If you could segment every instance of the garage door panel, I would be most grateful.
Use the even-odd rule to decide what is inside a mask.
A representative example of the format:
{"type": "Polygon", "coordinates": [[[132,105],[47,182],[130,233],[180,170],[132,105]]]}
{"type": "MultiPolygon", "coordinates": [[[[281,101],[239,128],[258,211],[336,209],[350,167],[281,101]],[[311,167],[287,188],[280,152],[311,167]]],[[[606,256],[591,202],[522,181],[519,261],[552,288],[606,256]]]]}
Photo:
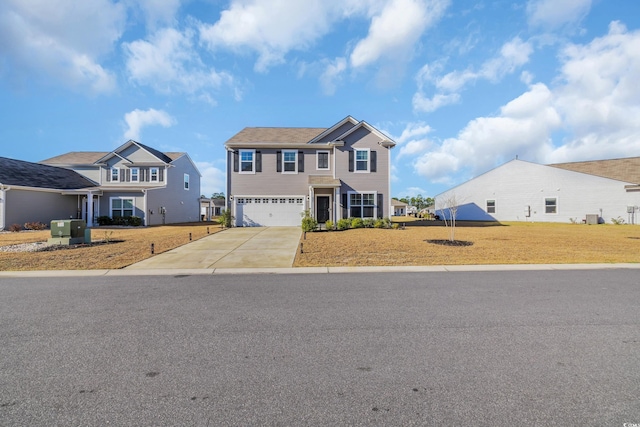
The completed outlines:
{"type": "Polygon", "coordinates": [[[286,197],[278,197],[274,196],[264,197],[244,197],[240,196],[236,198],[236,226],[296,226],[301,224],[301,215],[304,209],[304,196],[286,197]]]}

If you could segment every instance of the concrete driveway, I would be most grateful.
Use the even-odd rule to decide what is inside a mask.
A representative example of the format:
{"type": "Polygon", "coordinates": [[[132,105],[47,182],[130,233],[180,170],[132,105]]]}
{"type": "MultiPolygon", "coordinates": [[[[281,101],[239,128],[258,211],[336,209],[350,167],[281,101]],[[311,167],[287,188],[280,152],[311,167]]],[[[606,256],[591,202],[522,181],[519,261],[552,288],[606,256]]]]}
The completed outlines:
{"type": "Polygon", "coordinates": [[[222,231],[132,265],[126,268],[127,270],[176,269],[249,268],[287,268],[292,267],[301,235],[301,227],[248,227],[244,228],[233,228],[222,231]]]}

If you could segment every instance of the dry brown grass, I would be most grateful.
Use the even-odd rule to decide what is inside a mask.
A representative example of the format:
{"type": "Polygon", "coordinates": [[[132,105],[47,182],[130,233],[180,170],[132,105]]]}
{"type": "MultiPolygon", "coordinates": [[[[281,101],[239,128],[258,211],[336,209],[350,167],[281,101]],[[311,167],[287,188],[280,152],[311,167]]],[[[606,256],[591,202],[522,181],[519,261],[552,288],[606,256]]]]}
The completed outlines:
{"type": "MultiPolygon", "coordinates": [[[[307,233],[304,243],[304,254],[297,254],[294,266],[350,266],[488,264],[597,263],[640,263],[640,227],[629,225],[588,225],[528,223],[508,223],[501,226],[485,226],[481,224],[461,223],[456,232],[456,239],[474,242],[472,246],[452,247],[430,244],[426,240],[447,239],[448,233],[444,226],[431,224],[426,226],[407,226],[405,230],[361,229],[344,231],[307,233]]],[[[97,242],[107,239],[120,242],[53,251],[30,253],[12,253],[0,252],[0,271],[107,269],[119,269],[150,257],[150,244],[154,242],[156,255],[189,242],[189,232],[194,241],[207,235],[207,228],[213,233],[222,230],[217,224],[198,223],[192,224],[137,228],[92,228],[92,241],[97,242]]],[[[0,233],[0,246],[29,242],[46,241],[50,234],[49,230],[33,232],[0,233]]]]}
{"type": "Polygon", "coordinates": [[[407,226],[405,230],[361,229],[342,231],[308,233],[303,243],[304,253],[297,255],[294,266],[346,266],[405,265],[506,264],[609,263],[640,263],[640,227],[633,225],[598,225],[592,226],[571,224],[511,223],[495,226],[486,226],[470,223],[457,227],[455,239],[473,242],[473,246],[453,247],[430,244],[426,240],[448,239],[448,231],[442,225],[418,226],[407,226]]]}
{"type": "MultiPolygon", "coordinates": [[[[150,252],[151,243],[154,243],[156,254],[164,252],[185,244],[189,242],[189,232],[193,241],[206,236],[208,227],[211,234],[221,230],[220,225],[213,223],[186,224],[137,228],[126,228],[104,227],[91,229],[92,242],[101,242],[107,239],[114,243],[85,246],[79,246],[61,250],[40,252],[0,252],[0,271],[59,270],[119,269],[152,256],[150,252]]],[[[21,243],[46,241],[50,236],[50,230],[41,231],[10,233],[0,233],[0,246],[4,246],[21,243]]]]}

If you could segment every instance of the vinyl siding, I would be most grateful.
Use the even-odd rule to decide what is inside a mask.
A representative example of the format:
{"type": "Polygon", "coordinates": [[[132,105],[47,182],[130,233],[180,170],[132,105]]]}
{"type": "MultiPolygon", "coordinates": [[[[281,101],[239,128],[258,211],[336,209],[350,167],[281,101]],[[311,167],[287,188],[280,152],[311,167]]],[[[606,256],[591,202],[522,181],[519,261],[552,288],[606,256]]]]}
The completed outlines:
{"type": "Polygon", "coordinates": [[[17,224],[24,225],[25,222],[40,222],[49,225],[52,220],[76,218],[78,214],[78,196],[62,195],[58,192],[39,191],[23,190],[15,188],[4,192],[5,213],[4,224],[6,228],[13,224],[17,224]]]}
{"type": "Polygon", "coordinates": [[[610,222],[612,218],[622,217],[627,222],[627,206],[640,206],[640,192],[627,192],[623,187],[628,183],[518,160],[514,160],[441,194],[436,196],[436,210],[441,209],[445,201],[454,195],[459,205],[457,219],[464,220],[529,221],[542,222],[569,222],[572,218],[580,222],[588,214],[602,215],[604,222],[610,222]],[[557,198],[557,214],[545,213],[545,198],[557,198]],[[496,210],[495,214],[486,214],[486,200],[495,200],[496,210]],[[525,217],[525,205],[530,207],[531,217],[525,217]]]}

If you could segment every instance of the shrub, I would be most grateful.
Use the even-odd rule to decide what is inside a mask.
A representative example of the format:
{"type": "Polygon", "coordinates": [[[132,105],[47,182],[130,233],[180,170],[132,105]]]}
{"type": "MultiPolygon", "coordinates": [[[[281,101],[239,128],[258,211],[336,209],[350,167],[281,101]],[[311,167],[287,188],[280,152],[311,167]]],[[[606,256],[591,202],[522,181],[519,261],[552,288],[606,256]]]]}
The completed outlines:
{"type": "Polygon", "coordinates": [[[133,226],[141,226],[143,222],[142,223],[142,218],[137,216],[130,216],[132,217],[127,217],[127,221],[128,225],[133,226]]]}
{"type": "Polygon", "coordinates": [[[329,220],[328,219],[325,223],[325,226],[326,230],[333,230],[334,226],[334,225],[333,221],[329,220]]]}
{"type": "Polygon", "coordinates": [[[391,227],[392,229],[396,230],[400,228],[400,224],[398,223],[393,223],[391,227]]]}
{"type": "Polygon", "coordinates": [[[312,217],[311,216],[309,210],[306,210],[303,215],[302,222],[302,231],[305,232],[309,232],[313,231],[317,228],[318,224],[316,219],[312,217]]]}
{"type": "Polygon", "coordinates": [[[352,217],[350,226],[355,229],[364,227],[364,223],[362,219],[360,218],[353,218],[352,217]]]}
{"type": "Polygon", "coordinates": [[[28,222],[24,224],[24,228],[28,230],[45,230],[47,227],[47,225],[43,223],[39,222],[28,222]]]}
{"type": "Polygon", "coordinates": [[[351,222],[349,219],[344,218],[337,221],[337,230],[345,230],[349,229],[351,222]]]}
{"type": "Polygon", "coordinates": [[[611,222],[616,225],[621,225],[625,224],[625,220],[621,217],[620,216],[616,218],[611,218],[611,222]]]}
{"type": "Polygon", "coordinates": [[[97,223],[101,226],[109,225],[113,225],[113,223],[112,219],[108,216],[100,216],[96,218],[97,223]]]}
{"type": "Polygon", "coordinates": [[[22,226],[19,224],[15,224],[15,223],[11,225],[10,225],[8,229],[12,232],[19,232],[22,230],[22,226]]]}
{"type": "Polygon", "coordinates": [[[375,221],[373,218],[367,218],[363,220],[364,227],[366,228],[370,228],[374,227],[375,221]]]}
{"type": "Polygon", "coordinates": [[[391,224],[391,221],[388,219],[390,218],[380,218],[375,221],[374,226],[376,228],[389,228],[391,224]]]}
{"type": "Polygon", "coordinates": [[[234,217],[231,215],[231,211],[230,209],[226,209],[221,212],[221,217],[220,215],[219,221],[222,226],[226,228],[231,228],[234,217]]]}

